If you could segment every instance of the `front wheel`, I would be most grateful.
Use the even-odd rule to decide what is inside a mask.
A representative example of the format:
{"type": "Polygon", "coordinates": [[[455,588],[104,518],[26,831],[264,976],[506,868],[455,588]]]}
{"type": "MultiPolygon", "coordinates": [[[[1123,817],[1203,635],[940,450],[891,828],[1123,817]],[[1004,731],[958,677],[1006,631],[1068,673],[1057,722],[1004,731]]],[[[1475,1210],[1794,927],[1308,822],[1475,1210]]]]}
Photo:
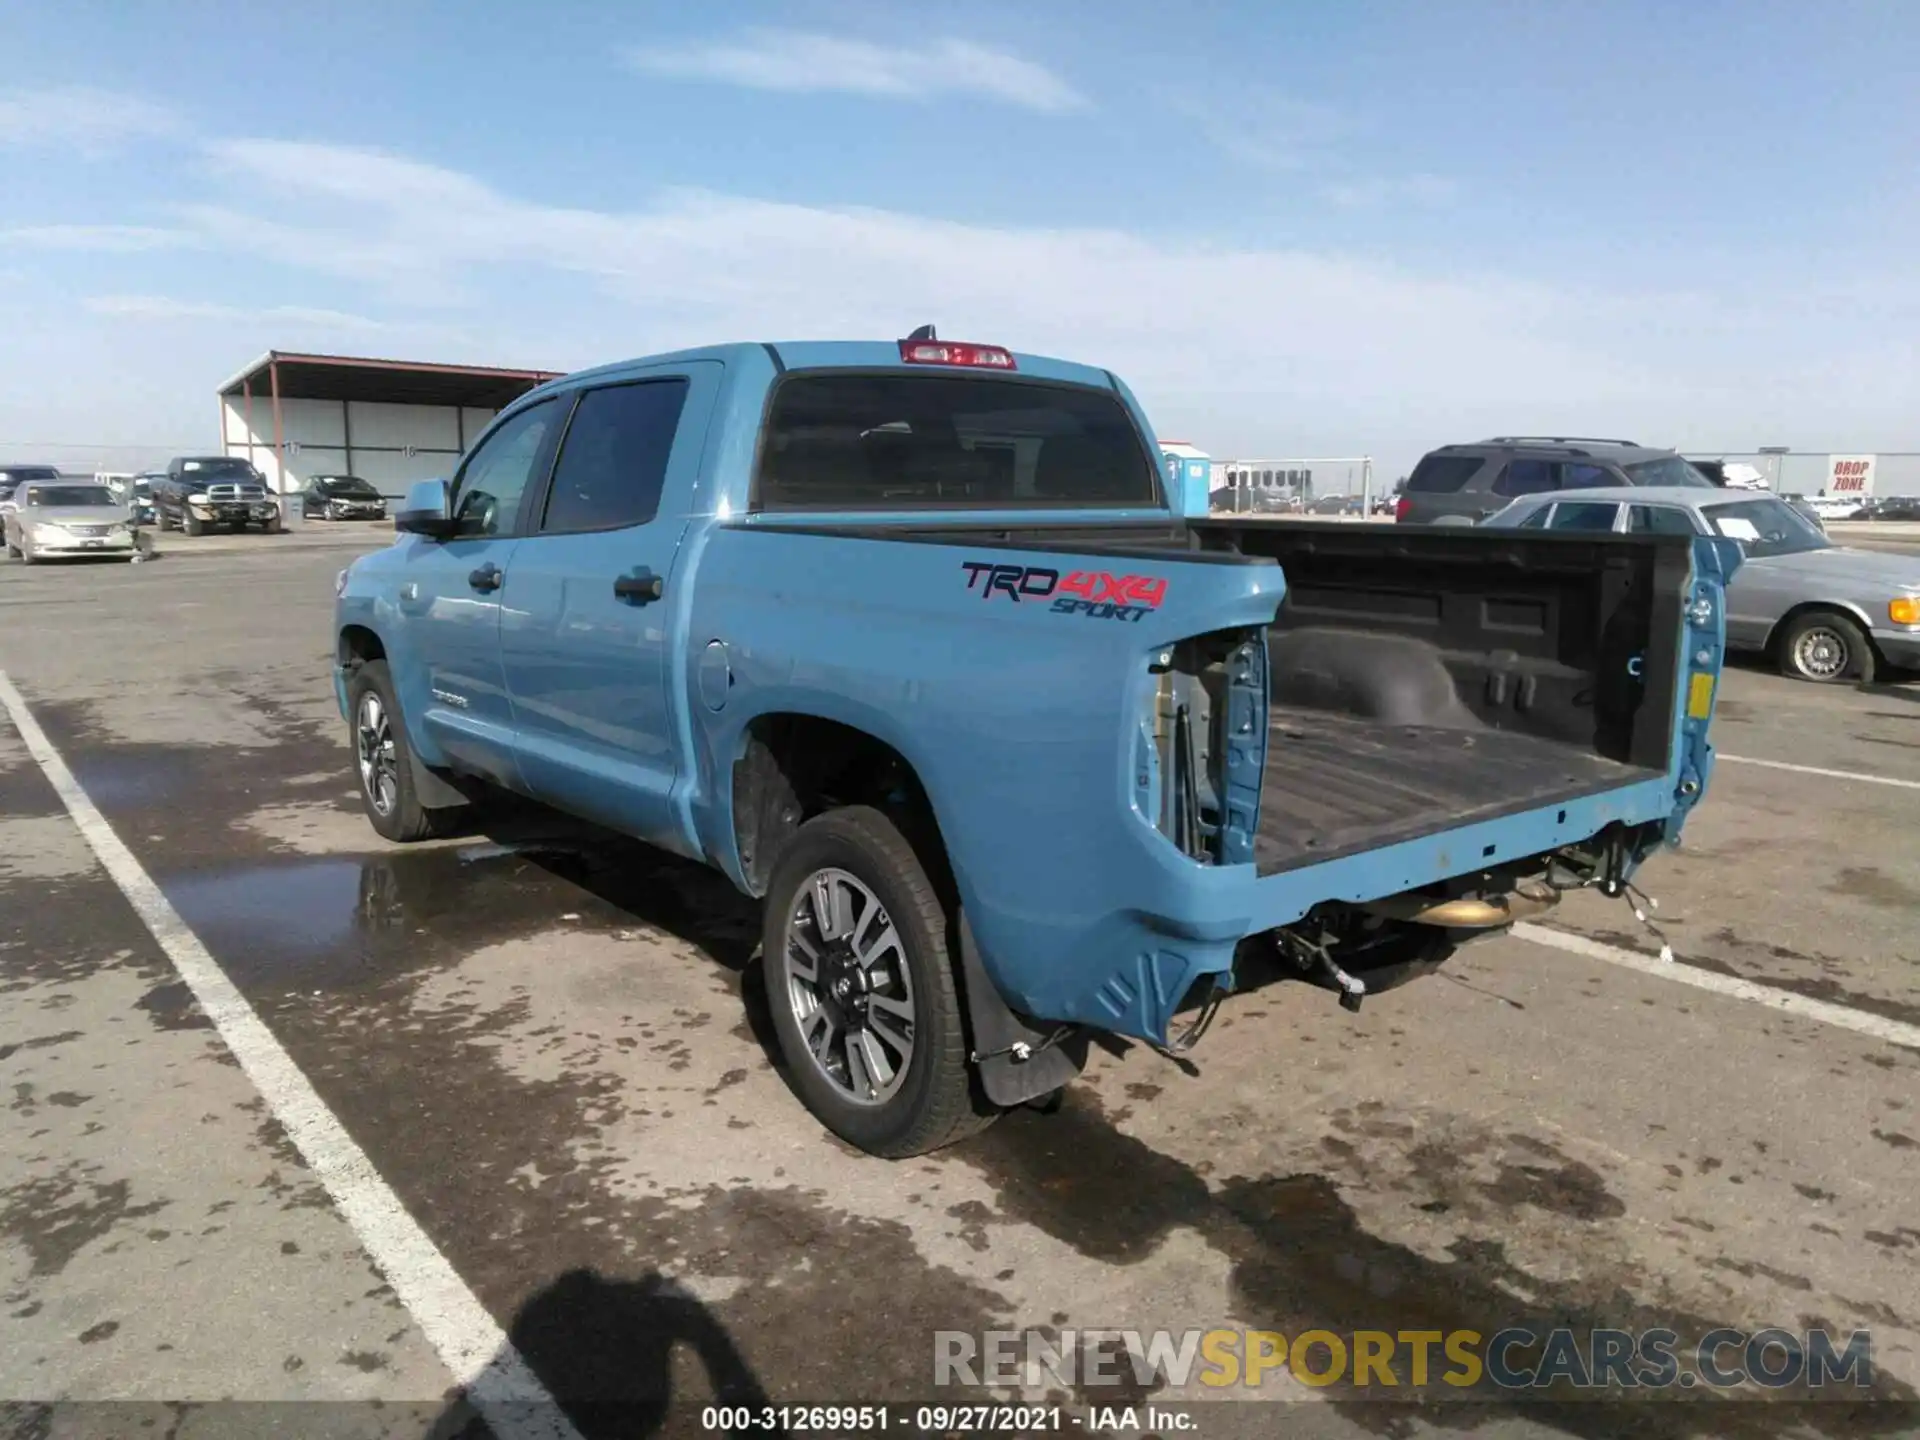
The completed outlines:
{"type": "Polygon", "coordinates": [[[1810,612],[1793,621],[1779,640],[1779,667],[1785,676],[1815,683],[1836,683],[1852,678],[1868,683],[1872,682],[1876,660],[1867,637],[1853,621],[1833,612],[1810,612]]]}
{"type": "Polygon", "coordinates": [[[203,534],[205,525],[199,516],[189,510],[184,513],[183,527],[185,534],[191,537],[197,537],[203,534]]]}
{"type": "Polygon", "coordinates": [[[415,790],[411,754],[386,661],[373,659],[356,667],[348,683],[348,693],[356,771],[363,806],[374,829],[387,840],[404,843],[430,838],[437,831],[438,812],[422,806],[415,790]]]}
{"type": "Polygon", "coordinates": [[[948,915],[913,848],[887,815],[868,807],[848,807],[813,818],[797,831],[776,866],[766,898],[763,938],[770,1010],[792,1084],[813,1114],[832,1132],[868,1153],[893,1159],[926,1153],[976,1132],[994,1117],[972,1073],[953,960],[948,949],[948,915]]]}
{"type": "Polygon", "coordinates": [[[281,533],[282,525],[279,515],[275,514],[263,520],[261,527],[264,533],[273,534],[281,533]]]}

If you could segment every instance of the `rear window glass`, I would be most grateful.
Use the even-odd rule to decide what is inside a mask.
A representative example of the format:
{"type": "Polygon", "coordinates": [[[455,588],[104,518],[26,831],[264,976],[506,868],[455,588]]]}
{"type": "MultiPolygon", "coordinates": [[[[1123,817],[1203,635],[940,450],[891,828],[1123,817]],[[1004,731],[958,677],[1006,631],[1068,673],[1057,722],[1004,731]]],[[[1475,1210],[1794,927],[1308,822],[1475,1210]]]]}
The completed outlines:
{"type": "Polygon", "coordinates": [[[1527,459],[1516,459],[1510,463],[1494,483],[1493,492],[1502,496],[1519,496],[1547,492],[1557,488],[1556,466],[1553,462],[1527,459]]]}
{"type": "Polygon", "coordinates": [[[1405,491],[1412,493],[1457,493],[1482,466],[1482,458],[1474,456],[1446,456],[1430,455],[1421,460],[1406,482],[1405,491]]]}
{"type": "Polygon", "coordinates": [[[1633,484],[1647,486],[1678,486],[1700,488],[1716,488],[1711,480],[1677,454],[1625,466],[1625,472],[1633,484]]]}
{"type": "Polygon", "coordinates": [[[1567,462],[1560,465],[1560,488],[1567,489],[1608,487],[1616,483],[1616,477],[1604,467],[1589,463],[1567,462]]]}
{"type": "Polygon", "coordinates": [[[1687,512],[1671,506],[1636,505],[1631,508],[1630,529],[1634,533],[1694,535],[1696,532],[1687,512]]]}
{"type": "Polygon", "coordinates": [[[1114,392],[1039,382],[936,374],[797,374],[780,383],[767,424],[757,481],[756,502],[764,510],[1153,506],[1160,504],[1158,476],[1128,411],[1114,392]]]}
{"type": "Polygon", "coordinates": [[[1617,519],[1618,507],[1612,504],[1596,503],[1561,503],[1554,507],[1550,528],[1557,530],[1596,531],[1610,531],[1617,519]]]}
{"type": "Polygon", "coordinates": [[[689,381],[675,378],[588,390],[583,394],[566,431],[552,481],[543,527],[548,532],[577,532],[633,526],[651,521],[657,512],[667,467],[689,381]]]}

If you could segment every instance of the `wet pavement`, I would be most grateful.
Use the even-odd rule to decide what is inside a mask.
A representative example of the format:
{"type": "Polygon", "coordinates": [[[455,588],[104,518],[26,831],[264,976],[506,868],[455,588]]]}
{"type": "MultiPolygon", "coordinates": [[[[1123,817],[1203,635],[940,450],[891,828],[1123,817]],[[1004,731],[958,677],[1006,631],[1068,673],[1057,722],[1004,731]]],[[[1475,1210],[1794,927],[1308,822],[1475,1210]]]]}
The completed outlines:
{"type": "MultiPolygon", "coordinates": [[[[1488,1403],[1432,1383],[1416,1395],[1271,1377],[1261,1404],[1154,1377],[1111,1390],[1042,1385],[1028,1397],[1070,1405],[1191,1403],[1200,1435],[1897,1435],[1915,1433],[1920,1360],[1920,1052],[1511,938],[1467,948],[1437,976],[1342,1013],[1323,991],[1276,985],[1233,1000],[1188,1067],[1125,1044],[1102,1050],[1056,1114],[1022,1111],[951,1151],[894,1164],[854,1154],[808,1120],[771,1058],[753,907],[713,873],[527,806],[425,847],[386,846],[360,818],[326,674],[333,551],[212,553],[149,566],[0,572],[4,668],[94,803],[584,1434],[699,1433],[704,1403],[932,1400],[936,1332],[1031,1327],[1066,1343],[1088,1329],[1477,1330],[1529,1325],[1873,1331],[1873,1388],[1700,1403],[1488,1403]]],[[[10,1097],[0,1169],[0,1401],[161,1402],[154,1433],[482,1434],[435,1354],[319,1189],[3,720],[0,729],[0,1098],[10,1097]]],[[[1910,1022],[1920,1015],[1920,832],[1917,792],[1725,763],[1680,852],[1645,873],[1682,960],[1910,1022]]],[[[1920,780],[1920,688],[1825,692],[1744,667],[1728,676],[1720,744],[1732,755],[1920,780]]],[[[1553,922],[1634,949],[1650,944],[1624,907],[1579,896],[1553,922]]],[[[111,1409],[69,1415],[131,1430],[146,1412],[111,1409]]]]}

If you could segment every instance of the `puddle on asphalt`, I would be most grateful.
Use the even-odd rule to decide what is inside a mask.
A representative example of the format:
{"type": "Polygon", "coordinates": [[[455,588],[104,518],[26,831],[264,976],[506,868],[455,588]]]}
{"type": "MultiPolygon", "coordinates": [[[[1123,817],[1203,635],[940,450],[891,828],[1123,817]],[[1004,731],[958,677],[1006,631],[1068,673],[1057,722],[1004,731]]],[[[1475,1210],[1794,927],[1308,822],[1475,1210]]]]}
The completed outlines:
{"type": "Polygon", "coordinates": [[[695,944],[732,970],[744,966],[758,938],[757,908],[716,873],[640,845],[555,843],[507,844],[481,839],[471,845],[365,857],[277,861],[162,877],[167,898],[238,985],[314,989],[344,988],[377,982],[415,966],[529,934],[569,928],[597,932],[639,927],[661,931],[695,944]]]}
{"type": "Polygon", "coordinates": [[[84,791],[97,807],[108,810],[133,806],[144,806],[191,793],[196,778],[188,768],[148,754],[105,752],[70,761],[70,766],[84,791]]]}

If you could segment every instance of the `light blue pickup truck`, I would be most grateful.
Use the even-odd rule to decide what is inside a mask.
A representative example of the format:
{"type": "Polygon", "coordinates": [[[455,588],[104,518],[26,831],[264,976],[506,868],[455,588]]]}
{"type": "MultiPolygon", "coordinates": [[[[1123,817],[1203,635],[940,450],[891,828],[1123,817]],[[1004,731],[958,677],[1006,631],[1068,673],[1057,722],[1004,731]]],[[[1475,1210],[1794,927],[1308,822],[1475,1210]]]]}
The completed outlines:
{"type": "Polygon", "coordinates": [[[356,561],[338,580],[336,683],[371,824],[391,841],[422,839],[493,789],[516,792],[715,867],[764,905],[765,980],[791,1086],[827,1128],[877,1155],[919,1154],[974,1131],[1001,1109],[1052,1095],[1076,1074],[1097,1031],[1184,1050],[1229,991],[1277,974],[1323,984],[1352,1007],[1584,885],[1622,894],[1639,863],[1677,834],[1711,774],[1708,734],[1724,640],[1722,593],[1738,549],[1678,536],[1594,536],[1177,517],[1167,505],[1158,443],[1134,396],[1104,369],[935,338],[930,328],[902,342],[727,345],[611,365],[550,382],[500,413],[448,480],[417,485],[396,515],[397,543],[356,561]]]}

